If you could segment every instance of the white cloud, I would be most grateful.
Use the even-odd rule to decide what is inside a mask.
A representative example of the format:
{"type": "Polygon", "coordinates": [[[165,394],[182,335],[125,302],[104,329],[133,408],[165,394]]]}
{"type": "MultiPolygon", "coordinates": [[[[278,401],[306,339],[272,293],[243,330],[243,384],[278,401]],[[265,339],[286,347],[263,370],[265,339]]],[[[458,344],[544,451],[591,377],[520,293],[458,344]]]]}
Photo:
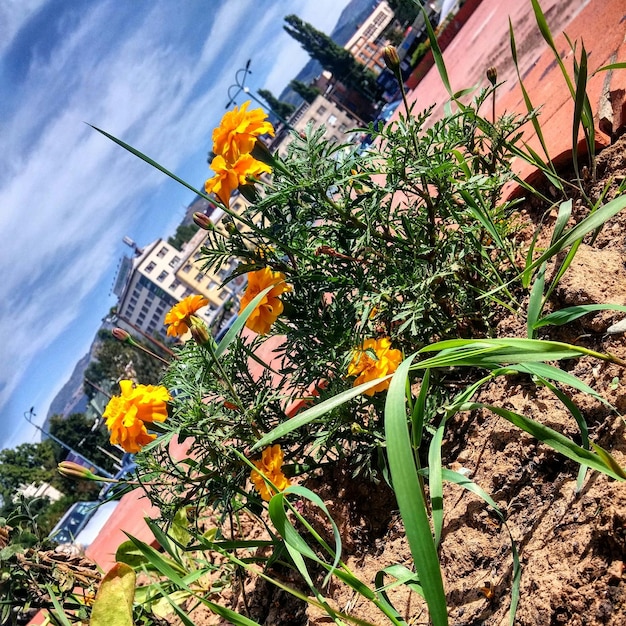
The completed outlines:
{"type": "Polygon", "coordinates": [[[28,19],[42,7],[48,0],[4,0],[0,5],[0,30],[3,34],[0,40],[0,55],[10,46],[16,35],[28,19]]]}
{"type": "MultiPolygon", "coordinates": [[[[208,175],[204,156],[210,147],[210,132],[223,113],[228,87],[247,58],[253,57],[254,88],[264,87],[280,91],[308,58],[282,29],[283,13],[299,12],[321,29],[332,29],[344,2],[299,3],[292,4],[287,12],[281,3],[273,3],[263,9],[251,0],[228,1],[207,18],[206,32],[200,41],[186,40],[183,8],[178,25],[171,23],[172,9],[170,3],[142,4],[146,8],[123,33],[101,28],[119,8],[116,2],[95,3],[80,14],[80,22],[52,48],[48,59],[36,58],[30,63],[28,80],[19,87],[19,105],[5,121],[9,149],[0,153],[0,236],[3,249],[0,290],[0,345],[4,346],[0,372],[0,411],[22,382],[32,361],[85,313],[87,295],[108,275],[107,285],[117,260],[122,236],[141,229],[142,219],[170,226],[179,207],[148,207],[145,201],[167,182],[166,178],[85,125],[88,121],[122,138],[174,171],[193,159],[183,176],[202,177],[208,175]],[[312,10],[323,12],[323,23],[314,22],[312,10]],[[183,33],[180,39],[172,39],[177,27],[183,33]]],[[[0,23],[11,23],[13,36],[28,17],[28,10],[0,8],[0,23]]],[[[32,14],[42,3],[28,2],[32,14]]],[[[105,311],[91,312],[96,321],[105,311]]]]}

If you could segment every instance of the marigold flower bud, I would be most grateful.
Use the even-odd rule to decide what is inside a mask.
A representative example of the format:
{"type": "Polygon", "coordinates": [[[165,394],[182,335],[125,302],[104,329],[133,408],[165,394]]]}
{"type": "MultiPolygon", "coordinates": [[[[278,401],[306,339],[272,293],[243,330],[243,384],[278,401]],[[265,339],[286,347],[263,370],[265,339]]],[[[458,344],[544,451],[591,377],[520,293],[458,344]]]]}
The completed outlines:
{"type": "Polygon", "coordinates": [[[117,327],[112,330],[112,334],[114,338],[121,342],[126,342],[131,343],[131,337],[129,333],[121,328],[117,327]]]}
{"type": "Polygon", "coordinates": [[[69,461],[64,461],[58,464],[57,469],[60,474],[66,477],[71,478],[89,480],[98,481],[102,478],[94,474],[86,467],[77,463],[69,461]]]}
{"type": "Polygon", "coordinates": [[[255,142],[250,154],[254,159],[263,163],[271,167],[271,168],[275,168],[277,164],[277,160],[267,147],[265,143],[258,139],[255,142]]]}
{"type": "Polygon", "coordinates": [[[253,204],[259,201],[260,197],[254,185],[255,184],[246,184],[239,187],[239,191],[244,198],[249,202],[253,204]]]}
{"type": "Polygon", "coordinates": [[[489,67],[486,72],[486,75],[488,79],[492,85],[495,85],[497,80],[497,68],[495,67],[489,67]]]}
{"type": "Polygon", "coordinates": [[[206,214],[199,212],[193,212],[193,220],[196,225],[200,228],[204,230],[214,230],[214,226],[210,218],[206,214]]]}
{"type": "Polygon", "coordinates": [[[393,45],[386,45],[383,51],[383,57],[385,64],[392,72],[397,73],[400,67],[400,61],[397,50],[393,45]]]}
{"type": "Polygon", "coordinates": [[[196,316],[191,316],[191,324],[190,331],[193,338],[198,345],[203,345],[207,343],[211,338],[205,323],[196,316]]]}

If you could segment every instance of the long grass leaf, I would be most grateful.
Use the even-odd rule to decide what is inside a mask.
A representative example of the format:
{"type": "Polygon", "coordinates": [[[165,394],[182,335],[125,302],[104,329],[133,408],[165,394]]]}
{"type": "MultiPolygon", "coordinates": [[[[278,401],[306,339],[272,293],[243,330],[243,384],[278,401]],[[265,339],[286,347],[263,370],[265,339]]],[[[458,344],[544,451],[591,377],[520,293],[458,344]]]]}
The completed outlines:
{"type": "Polygon", "coordinates": [[[258,294],[253,299],[240,314],[215,349],[215,356],[219,358],[227,349],[232,342],[239,334],[245,325],[249,317],[270,290],[271,291],[275,285],[270,285],[258,294]]]}
{"type": "Polygon", "coordinates": [[[415,464],[407,420],[405,391],[407,378],[413,357],[409,357],[401,364],[391,380],[385,404],[385,431],[389,465],[394,489],[418,576],[423,589],[433,626],[447,626],[448,622],[446,600],[438,557],[428,518],[425,499],[415,464]]]}
{"type": "Polygon", "coordinates": [[[608,310],[613,310],[622,312],[626,312],[626,306],[615,304],[592,304],[590,305],[577,305],[572,307],[568,307],[551,313],[536,321],[534,327],[536,329],[549,325],[558,326],[567,324],[583,316],[593,312],[608,310]]]}
{"type": "Polygon", "coordinates": [[[543,294],[545,283],[546,262],[540,267],[535,279],[529,298],[529,301],[527,309],[527,334],[528,338],[533,339],[536,333],[536,329],[535,325],[541,314],[543,302],[543,294]]]}
{"type": "Polygon", "coordinates": [[[479,403],[472,403],[465,406],[465,410],[473,410],[483,408],[492,411],[549,446],[558,452],[578,463],[595,469],[619,481],[624,480],[623,476],[618,473],[599,456],[579,446],[563,435],[546,426],[515,412],[496,406],[479,403]]]}
{"type": "Polygon", "coordinates": [[[261,438],[250,450],[253,451],[265,446],[291,432],[292,432],[317,419],[326,413],[356,397],[382,381],[391,378],[391,374],[380,379],[369,381],[351,389],[347,390],[312,407],[300,413],[293,417],[287,422],[282,423],[261,438]]]}
{"type": "Polygon", "coordinates": [[[445,425],[446,421],[445,417],[441,421],[433,436],[429,447],[428,462],[429,472],[428,476],[429,480],[429,496],[431,504],[431,512],[433,524],[435,546],[439,546],[443,525],[444,510],[443,505],[443,489],[441,448],[443,444],[443,438],[445,431],[445,425]]]}

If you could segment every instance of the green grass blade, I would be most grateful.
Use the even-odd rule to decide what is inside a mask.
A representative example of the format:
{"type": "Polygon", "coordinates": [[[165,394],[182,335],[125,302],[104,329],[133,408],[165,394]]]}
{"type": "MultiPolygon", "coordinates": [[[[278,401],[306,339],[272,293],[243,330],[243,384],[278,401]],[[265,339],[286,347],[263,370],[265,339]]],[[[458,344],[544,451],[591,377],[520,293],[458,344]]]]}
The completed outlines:
{"type": "Polygon", "coordinates": [[[543,294],[545,283],[546,262],[541,266],[537,274],[529,297],[529,301],[527,309],[527,335],[529,339],[535,338],[536,332],[536,327],[535,325],[541,314],[543,306],[543,294]]]}
{"type": "MultiPolygon", "coordinates": [[[[587,66],[586,53],[583,46],[581,53],[581,61],[575,76],[576,80],[574,103],[574,111],[572,129],[572,160],[576,178],[580,180],[580,175],[578,159],[578,136],[580,127],[582,120],[586,96],[587,66]]],[[[589,156],[592,156],[592,148],[589,144],[588,128],[585,128],[585,135],[587,139],[589,156]]]]}
{"type": "Polygon", "coordinates": [[[551,239],[551,244],[556,242],[563,233],[566,226],[571,216],[573,204],[572,200],[570,199],[560,204],[556,220],[553,229],[553,233],[551,239]]]}
{"type": "MultiPolygon", "coordinates": [[[[517,57],[517,51],[513,28],[511,20],[509,18],[509,34],[510,44],[513,60],[523,97],[528,113],[531,114],[531,123],[546,157],[547,161],[546,168],[556,175],[544,138],[542,130],[536,114],[536,110],[524,85],[519,69],[517,57]]],[[[557,188],[562,189],[559,185],[557,188]]]]}
{"type": "MultiPolygon", "coordinates": [[[[500,509],[492,498],[480,487],[461,473],[443,468],[443,478],[446,482],[450,482],[456,484],[473,493],[485,501],[494,511],[503,523],[509,535],[510,540],[513,563],[511,595],[511,604],[509,614],[509,625],[514,626],[517,607],[519,601],[521,573],[521,566],[516,543],[506,523],[506,517],[504,512],[500,509]]],[[[422,470],[421,473],[428,474],[428,470],[422,470]]]]}
{"type": "Polygon", "coordinates": [[[626,69],[626,62],[618,62],[616,63],[612,63],[601,67],[595,70],[592,75],[595,75],[597,72],[606,71],[617,69],[626,69]]]}
{"type": "Polygon", "coordinates": [[[566,324],[592,312],[607,310],[613,310],[622,312],[626,312],[626,306],[614,304],[593,304],[589,305],[579,305],[559,310],[549,314],[540,319],[535,322],[534,328],[539,328],[550,325],[558,326],[566,324]]]}
{"type": "Polygon", "coordinates": [[[597,444],[590,442],[593,449],[604,462],[618,475],[623,479],[626,479],[626,473],[613,456],[607,451],[603,448],[597,444]]]}
{"type": "Polygon", "coordinates": [[[425,420],[426,401],[430,383],[430,370],[426,369],[423,375],[418,396],[414,405],[411,417],[411,422],[412,426],[411,431],[412,440],[414,449],[418,450],[421,444],[425,420]]]}
{"type": "Polygon", "coordinates": [[[595,390],[575,376],[566,371],[546,363],[521,363],[507,366],[506,370],[513,370],[541,378],[567,385],[591,396],[600,401],[612,409],[613,407],[599,394],[595,390]]]}
{"type": "Polygon", "coordinates": [[[387,395],[385,407],[385,428],[389,465],[394,489],[418,576],[423,589],[433,626],[447,626],[448,622],[446,600],[438,557],[427,514],[426,505],[415,463],[407,421],[405,389],[409,371],[413,357],[409,357],[399,367],[392,379],[387,395]]]}
{"type": "MultiPolygon", "coordinates": [[[[142,153],[128,144],[105,131],[91,124],[87,124],[92,128],[132,154],[166,175],[204,199],[214,204],[216,200],[210,197],[203,191],[197,189],[146,155],[142,153]]],[[[233,211],[228,207],[223,206],[219,200],[216,201],[220,203],[222,210],[236,220],[243,223],[254,231],[258,230],[253,222],[245,219],[240,215],[233,211]]]]}
{"type": "Polygon", "coordinates": [[[378,384],[383,380],[391,378],[391,374],[383,378],[373,380],[353,388],[349,389],[302,412],[291,418],[286,422],[279,425],[261,438],[251,449],[251,451],[257,450],[307,424],[312,422],[333,409],[358,396],[368,389],[378,384]]]}
{"type": "Polygon", "coordinates": [[[451,98],[455,100],[455,96],[450,85],[447,71],[441,50],[438,43],[436,34],[433,29],[428,16],[423,6],[421,8],[428,36],[430,41],[432,54],[438,71],[443,84],[451,98]]]}
{"type": "Polygon", "coordinates": [[[218,358],[224,353],[232,342],[240,333],[249,317],[265,296],[270,291],[274,288],[274,285],[270,285],[258,294],[246,307],[237,318],[215,349],[215,356],[218,358]]]}
{"type": "Polygon", "coordinates": [[[69,621],[63,608],[52,588],[51,584],[46,584],[45,587],[50,597],[52,603],[54,607],[53,615],[59,622],[63,626],[72,626],[72,622],[69,621]]]}
{"type": "Polygon", "coordinates": [[[624,476],[617,472],[599,456],[577,445],[569,439],[556,431],[533,420],[514,412],[500,407],[478,403],[472,403],[465,406],[464,410],[473,410],[481,408],[490,410],[549,446],[558,452],[580,464],[597,470],[619,481],[624,480],[624,476]]]}
{"type": "Polygon", "coordinates": [[[444,417],[434,434],[429,447],[428,461],[429,469],[428,477],[429,479],[429,494],[431,505],[431,512],[433,523],[434,537],[435,545],[439,547],[443,525],[444,510],[443,505],[443,489],[441,448],[443,444],[443,437],[445,433],[445,427],[446,419],[444,417]]]}
{"type": "Polygon", "coordinates": [[[531,268],[534,269],[557,254],[562,250],[575,242],[602,225],[626,207],[626,196],[618,196],[601,207],[589,215],[576,225],[566,232],[541,255],[537,260],[532,263],[531,268]]]}

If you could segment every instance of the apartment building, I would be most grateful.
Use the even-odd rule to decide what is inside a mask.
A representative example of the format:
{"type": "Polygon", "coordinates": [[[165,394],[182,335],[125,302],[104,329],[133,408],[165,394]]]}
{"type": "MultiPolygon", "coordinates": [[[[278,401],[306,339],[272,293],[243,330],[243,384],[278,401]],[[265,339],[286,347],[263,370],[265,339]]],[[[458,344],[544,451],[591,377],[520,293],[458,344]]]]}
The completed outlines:
{"type": "Polygon", "coordinates": [[[382,0],[374,9],[369,16],[345,45],[344,48],[350,52],[356,60],[377,75],[385,68],[383,57],[383,50],[388,41],[381,36],[394,19],[394,13],[386,0],[382,0]]]}
{"type": "MultiPolygon", "coordinates": [[[[206,232],[200,229],[180,251],[163,239],[159,239],[142,249],[137,248],[132,240],[125,240],[135,251],[135,256],[125,256],[121,262],[113,292],[118,297],[117,314],[121,326],[153,337],[158,335],[163,340],[167,335],[164,319],[169,309],[189,295],[200,294],[209,299],[209,304],[197,312],[210,326],[225,307],[225,303],[237,296],[244,286],[245,278],[241,278],[226,286],[220,286],[237,264],[236,259],[216,272],[203,270],[202,254],[201,249],[206,239],[206,232]]],[[[240,213],[245,206],[243,198],[238,195],[231,203],[231,209],[240,213]]],[[[211,218],[219,230],[224,212],[218,209],[212,212],[211,218]]]]}

